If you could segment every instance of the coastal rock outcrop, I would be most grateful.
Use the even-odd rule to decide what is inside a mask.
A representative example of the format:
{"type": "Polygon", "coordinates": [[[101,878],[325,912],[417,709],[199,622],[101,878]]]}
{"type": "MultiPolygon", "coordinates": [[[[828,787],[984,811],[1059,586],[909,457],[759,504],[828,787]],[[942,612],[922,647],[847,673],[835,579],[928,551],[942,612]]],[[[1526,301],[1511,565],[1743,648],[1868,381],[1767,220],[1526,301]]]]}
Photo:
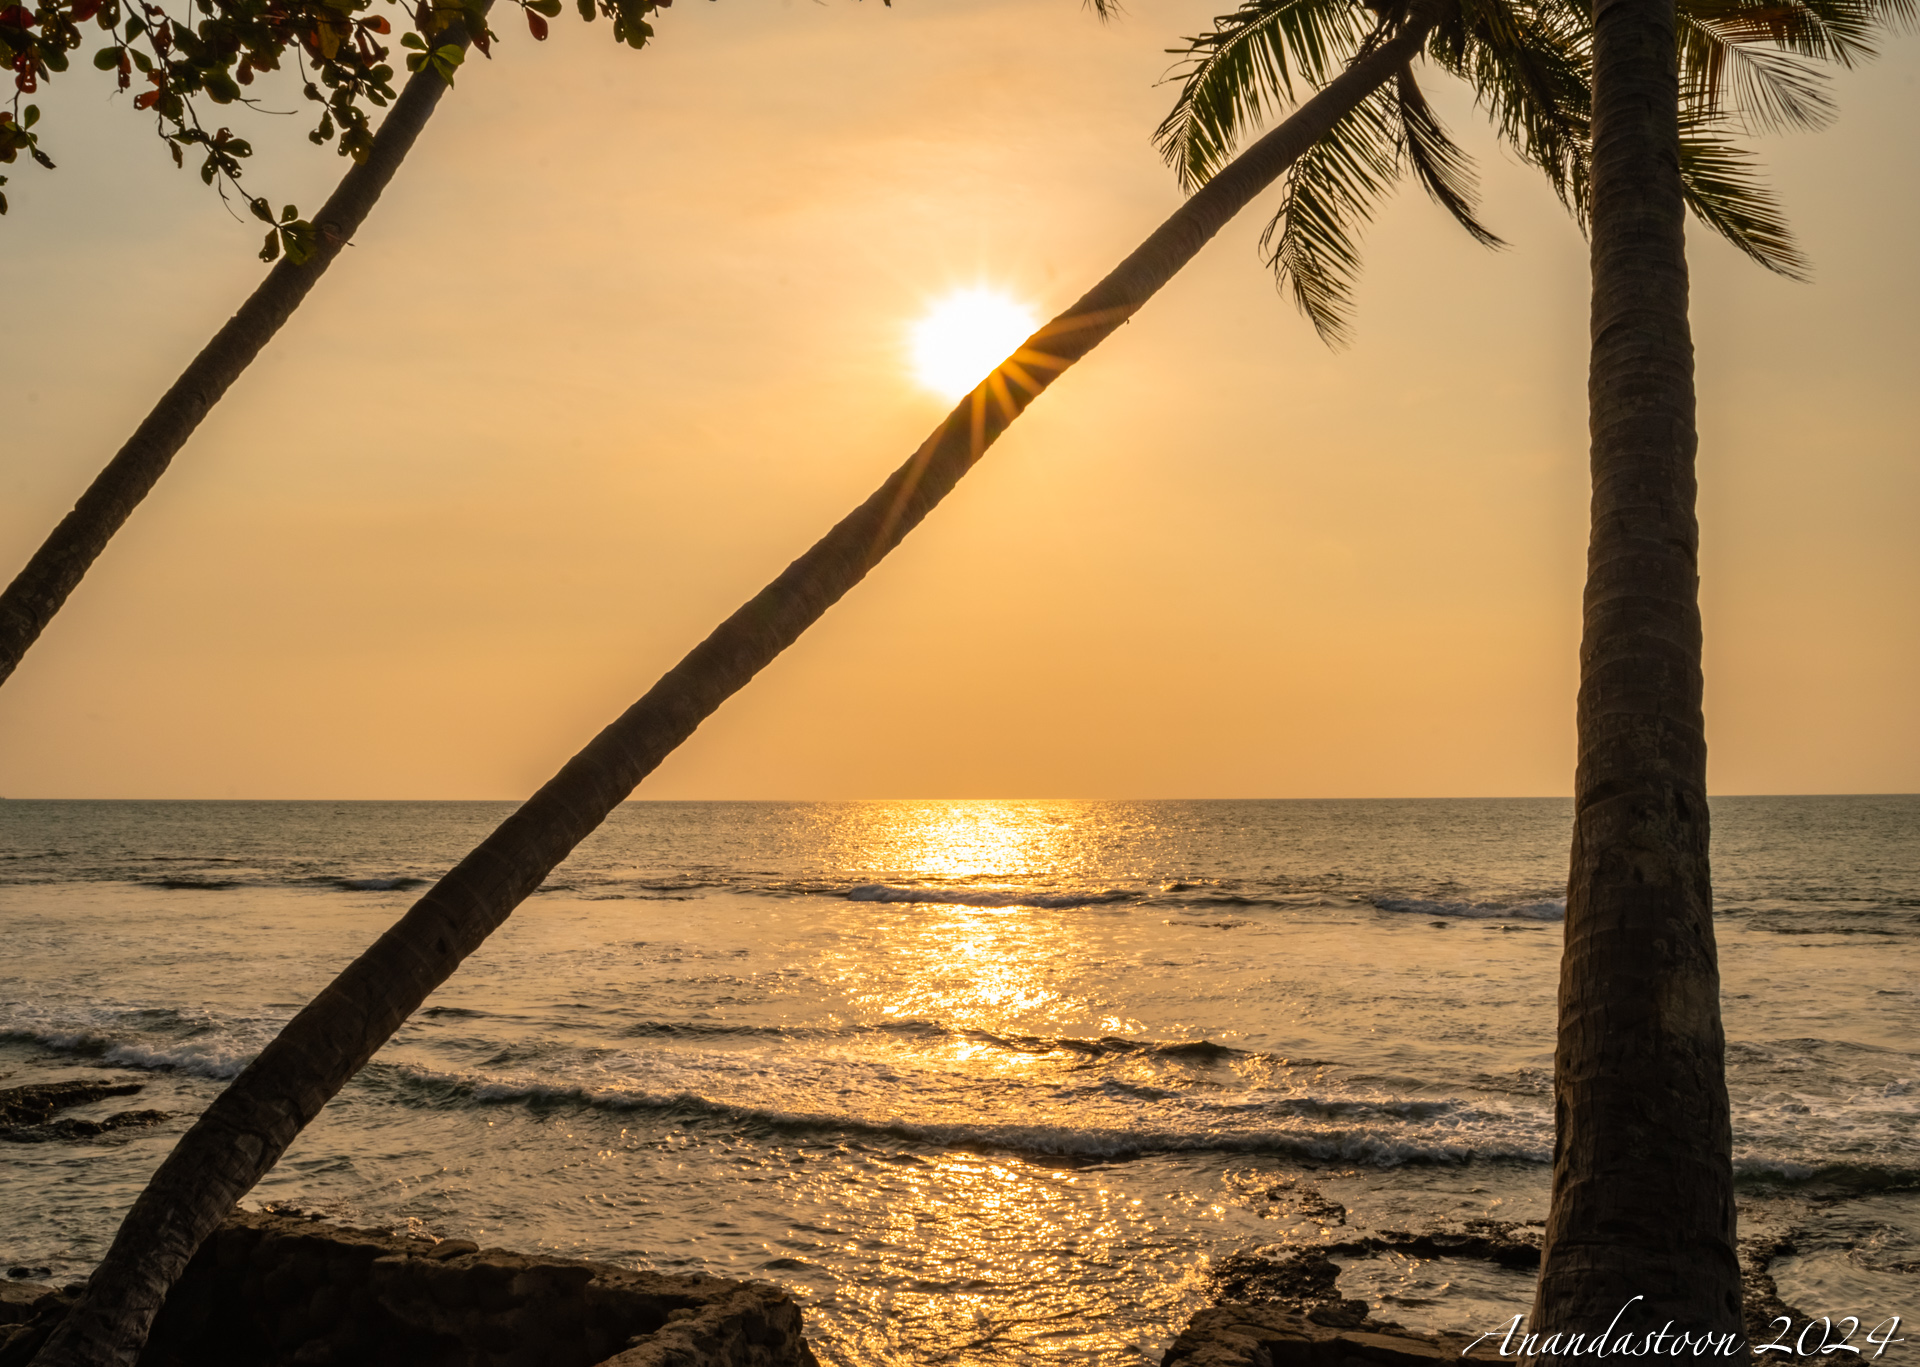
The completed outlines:
{"type": "Polygon", "coordinates": [[[68,1081],[0,1089],[0,1141],[23,1143],[89,1138],[112,1130],[149,1125],[170,1118],[166,1111],[140,1110],[120,1112],[98,1120],[54,1118],[59,1111],[113,1097],[142,1091],[141,1083],[111,1083],[80,1081],[68,1081]]]}
{"type": "MultiPolygon", "coordinates": [[[[784,1291],[770,1285],[704,1276],[636,1272],[607,1265],[479,1248],[469,1241],[433,1241],[336,1226],[307,1215],[236,1211],[202,1247],[164,1305],[141,1359],[142,1367],[637,1367],[819,1367],[802,1334],[800,1309],[784,1291]]],[[[64,1314],[76,1290],[15,1285],[7,1287],[12,1324],[0,1319],[0,1367],[23,1367],[64,1314]]]]}
{"type": "Polygon", "coordinates": [[[1440,1336],[1428,1338],[1325,1325],[1275,1304],[1228,1303],[1198,1312],[1162,1359],[1162,1367],[1444,1367],[1448,1364],[1499,1360],[1484,1344],[1468,1355],[1469,1339],[1440,1336]]]}
{"type": "MultiPolygon", "coordinates": [[[[1318,1244],[1236,1253],[1223,1258],[1212,1270],[1216,1304],[1195,1314],[1162,1359],[1162,1367],[1437,1367],[1446,1364],[1516,1362],[1517,1355],[1502,1356],[1503,1335],[1463,1336],[1413,1333],[1372,1313],[1368,1301],[1342,1298],[1337,1283],[1342,1268],[1335,1258],[1357,1261],[1389,1252],[1410,1258],[1468,1258],[1531,1273],[1540,1263],[1539,1227],[1481,1218],[1425,1231],[1350,1229],[1347,1210],[1309,1187],[1288,1181],[1267,1192],[1271,1199],[1286,1193],[1322,1222],[1323,1236],[1344,1228],[1348,1236],[1318,1244]]],[[[1742,1222],[1758,1229],[1740,1243],[1747,1334],[1752,1343],[1778,1337],[1783,1323],[1789,1339],[1814,1320],[1781,1298],[1769,1268],[1773,1259],[1795,1250],[1789,1237],[1743,1207],[1742,1222]]]]}

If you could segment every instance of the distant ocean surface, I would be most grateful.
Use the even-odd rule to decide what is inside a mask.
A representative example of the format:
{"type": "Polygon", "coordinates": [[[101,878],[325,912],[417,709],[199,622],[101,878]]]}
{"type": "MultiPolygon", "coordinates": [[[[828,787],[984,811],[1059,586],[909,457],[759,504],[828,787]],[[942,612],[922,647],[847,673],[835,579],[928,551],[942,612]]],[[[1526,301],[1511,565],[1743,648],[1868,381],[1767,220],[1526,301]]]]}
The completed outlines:
{"type": "MultiPolygon", "coordinates": [[[[1208,1268],[1232,1252],[1483,1219],[1542,1219],[1552,1141],[1549,1073],[1571,806],[1558,800],[1415,801],[627,803],[347,1086],[250,1199],[320,1210],[346,1221],[648,1267],[772,1279],[800,1295],[822,1362],[851,1367],[930,1362],[1152,1363],[1208,1293],[1208,1268]]],[[[138,1188],[191,1118],[298,1008],[512,808],[493,803],[12,801],[0,803],[0,1084],[79,1077],[143,1082],[146,1090],[72,1114],[155,1106],[177,1115],[165,1125],[80,1142],[0,1145],[0,1259],[73,1277],[90,1271],[138,1188]]],[[[1920,1319],[1920,797],[1727,798],[1714,803],[1717,917],[1744,1227],[1789,1232],[1795,1252],[1774,1265],[1782,1297],[1807,1313],[1920,1319]]],[[[1409,1328],[1489,1330],[1528,1308],[1530,1278],[1483,1263],[1389,1256],[1350,1261],[1340,1286],[1409,1328]]]]}

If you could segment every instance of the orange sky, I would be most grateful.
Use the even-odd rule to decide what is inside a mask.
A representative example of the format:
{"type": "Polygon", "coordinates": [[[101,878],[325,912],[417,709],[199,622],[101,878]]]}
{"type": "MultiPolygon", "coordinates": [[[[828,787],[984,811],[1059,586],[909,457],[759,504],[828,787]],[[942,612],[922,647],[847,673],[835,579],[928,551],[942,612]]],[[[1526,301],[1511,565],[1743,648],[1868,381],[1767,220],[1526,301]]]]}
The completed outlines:
{"type": "MultiPolygon", "coordinates": [[[[0,794],[12,796],[521,797],[915,447],[946,406],[912,382],[906,331],[947,290],[988,282],[1047,314],[1069,303],[1179,202],[1147,136],[1170,100],[1163,49],[1222,5],[1141,0],[1104,27],[1069,0],[898,0],[897,5],[726,0],[674,7],[643,54],[564,18],[540,47],[514,27],[490,64],[474,60],[352,249],[209,421],[0,696],[0,794]]],[[[1333,354],[1270,286],[1250,214],[1026,416],[925,528],[642,786],[650,797],[1478,795],[1567,793],[1585,501],[1585,247],[1543,185],[1501,155],[1467,101],[1435,75],[1437,102],[1482,161],[1488,221],[1515,246],[1487,254],[1405,187],[1369,235],[1355,346],[1333,354]]],[[[1920,258],[1920,37],[1839,82],[1836,127],[1762,144],[1818,276],[1811,287],[1768,278],[1714,239],[1694,243],[1712,785],[1722,793],[1920,790],[1920,537],[1920,258]]],[[[257,277],[256,241],[80,70],[41,100],[58,173],[13,167],[1,265],[9,396],[0,461],[0,546],[10,574],[257,277]]],[[[260,192],[316,207],[341,164],[306,147],[294,120],[254,122],[260,192]]]]}

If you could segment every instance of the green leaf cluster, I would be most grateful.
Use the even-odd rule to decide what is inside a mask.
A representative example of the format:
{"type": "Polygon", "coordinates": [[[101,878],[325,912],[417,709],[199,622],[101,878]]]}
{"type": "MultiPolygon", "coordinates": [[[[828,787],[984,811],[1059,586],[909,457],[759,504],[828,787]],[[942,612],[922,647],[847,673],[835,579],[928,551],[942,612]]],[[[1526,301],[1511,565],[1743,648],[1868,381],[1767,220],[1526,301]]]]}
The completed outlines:
{"type": "MultiPolygon", "coordinates": [[[[1801,279],[1807,269],[1778,208],[1737,136],[1742,132],[1821,126],[1832,116],[1820,60],[1849,65],[1871,55],[1875,30],[1914,21],[1916,0],[1678,0],[1677,55],[1681,94],[1679,161],[1687,203],[1697,218],[1770,270],[1801,279]]],[[[1483,245],[1503,245],[1477,218],[1472,162],[1435,118],[1409,66],[1368,96],[1290,169],[1261,244],[1276,278],[1329,343],[1348,340],[1361,231],[1390,187],[1406,173],[1483,245]]],[[[1295,101],[1295,81],[1319,89],[1355,58],[1410,22],[1405,0],[1381,0],[1365,10],[1345,0],[1248,0],[1175,50],[1180,96],[1154,136],[1187,189],[1201,185],[1227,163],[1256,127],[1295,101]]],[[[1425,46],[1426,61],[1467,83],[1503,141],[1544,175],[1584,228],[1590,201],[1592,17],[1581,0],[1437,0],[1443,7],[1425,46]]]]}
{"type": "MultiPolygon", "coordinates": [[[[470,40],[486,56],[497,37],[487,26],[488,0],[23,0],[0,0],[0,67],[13,75],[12,108],[0,108],[0,162],[13,162],[23,154],[50,170],[54,164],[28,129],[39,117],[39,108],[21,99],[70,69],[72,55],[87,52],[86,66],[111,78],[117,91],[132,91],[131,108],[154,115],[156,133],[178,167],[194,153],[201,179],[258,213],[260,200],[240,187],[252,146],[227,128],[210,129],[202,116],[208,106],[259,105],[255,83],[272,74],[295,86],[319,112],[308,139],[363,161],[374,141],[371,113],[398,98],[389,39],[399,22],[407,72],[434,71],[451,85],[470,40]]],[[[583,18],[610,17],[616,39],[638,49],[654,35],[646,17],[672,0],[579,0],[583,18]]],[[[303,261],[312,251],[312,227],[292,209],[290,218],[274,224],[261,258],[303,261]]],[[[563,0],[517,0],[535,39],[547,37],[547,20],[559,15],[563,0]]]]}
{"type": "MultiPolygon", "coordinates": [[[[48,169],[53,169],[54,163],[38,146],[38,135],[29,131],[39,119],[41,110],[35,105],[27,104],[17,120],[14,113],[8,110],[0,110],[0,163],[13,163],[23,151],[34,161],[48,169]]],[[[8,202],[4,193],[0,193],[0,215],[8,211],[8,202]]],[[[7,177],[0,175],[0,185],[7,184],[7,177]]]]}

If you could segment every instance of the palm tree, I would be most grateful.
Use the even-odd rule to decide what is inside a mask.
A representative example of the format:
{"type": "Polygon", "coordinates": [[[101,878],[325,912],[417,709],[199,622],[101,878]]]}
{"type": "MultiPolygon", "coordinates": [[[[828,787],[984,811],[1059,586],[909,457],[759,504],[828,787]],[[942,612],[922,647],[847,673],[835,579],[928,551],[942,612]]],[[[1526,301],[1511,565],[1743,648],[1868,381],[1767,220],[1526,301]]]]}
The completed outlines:
{"type": "Polygon", "coordinates": [[[1221,170],[1093,289],[1040,330],[960,402],[922,445],[869,498],[720,626],[569,762],[299,1013],[194,1123],[137,1199],[78,1303],[35,1361],[38,1367],[131,1367],[166,1292],[205,1237],[274,1164],[301,1130],[425,999],[674,748],[857,583],[937,505],[1008,426],[1053,380],[1124,323],[1240,210],[1422,50],[1446,0],[1414,0],[1413,6],[1382,15],[1363,38],[1352,61],[1315,96],[1221,170]]]}
{"type": "MultiPolygon", "coordinates": [[[[1762,266],[1797,279],[1806,269],[1779,211],[1755,177],[1750,159],[1729,136],[1736,124],[1755,129],[1823,126],[1831,112],[1819,75],[1802,60],[1811,56],[1848,63],[1872,53],[1864,39],[1879,18],[1881,0],[1680,0],[1686,82],[1679,143],[1680,194],[1697,217],[1762,266]]],[[[1405,169],[1483,245],[1504,245],[1474,217],[1472,166],[1437,123],[1408,68],[1354,111],[1292,168],[1261,245],[1278,280],[1330,344],[1348,339],[1351,289],[1360,261],[1356,237],[1377,201],[1405,169]]],[[[1504,136],[1547,175],[1554,191],[1585,226],[1590,207],[1591,21],[1585,8],[1558,0],[1515,5],[1459,0],[1444,15],[1425,53],[1436,66],[1466,82],[1504,136]]],[[[1175,52],[1186,59],[1179,97],[1155,138],[1187,189],[1204,184],[1270,108],[1293,102],[1295,77],[1319,86],[1339,52],[1351,46],[1358,21],[1352,7],[1326,0],[1249,0],[1175,52]]]]}
{"type": "MultiPolygon", "coordinates": [[[[1592,56],[1590,155],[1553,184],[1593,233],[1592,409],[1594,505],[1580,699],[1576,816],[1561,983],[1553,1199],[1533,1324],[1542,1335],[1604,1331],[1629,1304],[1617,1326],[1739,1333],[1742,1321],[1709,873],[1693,503],[1693,403],[1682,222],[1688,209],[1766,267],[1796,277],[1804,269],[1775,207],[1758,190],[1729,128],[1820,127],[1831,113],[1813,58],[1848,64],[1870,55],[1873,28],[1914,13],[1905,0],[1599,0],[1594,17],[1568,5],[1543,22],[1580,29],[1592,56]]],[[[1340,339],[1357,256],[1351,236],[1402,161],[1484,242],[1491,238],[1463,212],[1463,175],[1435,176],[1422,161],[1460,166],[1422,148],[1417,124],[1394,125],[1385,92],[1291,171],[1282,205],[1264,239],[1277,277],[1328,339],[1340,339]]],[[[1289,64],[1314,78],[1336,14],[1304,17],[1290,0],[1251,0],[1189,45],[1185,88],[1161,132],[1162,147],[1187,181],[1202,179],[1271,100],[1288,95],[1289,64]]],[[[1503,123],[1512,119],[1481,87],[1481,57],[1441,28],[1429,52],[1469,81],[1503,123]]]]}
{"type": "MultiPolygon", "coordinates": [[[[282,258],[180,376],[0,596],[0,685],[4,683],[115,534],[156,483],[201,421],[288,319],[359,228],[414,143],[450,83],[447,58],[427,62],[410,77],[366,152],[348,171],[314,219],[298,261],[292,251],[282,258]]],[[[463,52],[470,42],[465,20],[456,18],[434,40],[436,52],[452,46],[463,52]]],[[[280,229],[269,231],[270,248],[277,251],[280,229]]],[[[272,223],[263,201],[255,201],[255,210],[272,223]]]]}
{"type": "MultiPolygon", "coordinates": [[[[1595,9],[1590,417],[1593,500],[1579,688],[1575,821],[1559,999],[1553,1192],[1533,1321],[1538,1333],[1602,1333],[1625,1306],[1620,1327],[1739,1336],[1742,1316],[1710,871],[1697,576],[1694,396],[1679,157],[1684,98],[1723,74],[1692,62],[1702,23],[1670,0],[1600,0],[1595,9]]],[[[1872,22],[1913,18],[1912,0],[1880,0],[1786,37],[1788,50],[1847,61],[1862,54],[1872,22]]],[[[1790,100],[1809,93],[1805,82],[1772,87],[1780,99],[1752,110],[1758,117],[1797,117],[1790,100]]],[[[1720,8],[1713,19],[1764,28],[1774,10],[1720,8]]],[[[1565,1341],[1541,1355],[1560,1361],[1565,1341]]]]}
{"type": "MultiPolygon", "coordinates": [[[[955,407],[923,445],[862,504],[734,614],[590,743],[302,1010],[193,1125],[139,1197],[78,1304],[35,1362],[45,1367],[132,1363],[167,1289],[220,1218],[271,1168],[299,1132],[426,998],[674,748],[857,583],[936,506],[1035,397],[1129,318],[1237,213],[1392,81],[1440,34],[1460,0],[1413,0],[1382,12],[1354,39],[1352,56],[1310,100],[1223,167],[1105,279],[1032,337],[955,407]]],[[[1509,23],[1486,21],[1487,79],[1515,144],[1574,186],[1580,178],[1579,128],[1567,114],[1585,107],[1566,87],[1581,74],[1576,50],[1515,6],[1509,23]],[[1526,79],[1498,74],[1522,70],[1509,48],[1526,41],[1545,49],[1526,79]]],[[[1414,120],[1424,107],[1402,85],[1399,98],[1414,120]]]]}
{"type": "MultiPolygon", "coordinates": [[[[1850,63],[1872,53],[1866,39],[1877,24],[1912,15],[1909,1],[1602,0],[1592,21],[1592,161],[1554,185],[1592,225],[1594,276],[1592,403],[1594,506],[1580,700],[1576,818],[1561,985],[1553,1204],[1533,1322],[1539,1332],[1594,1333],[1632,1304],[1618,1325],[1739,1333],[1741,1322],[1727,1101],[1711,913],[1693,506],[1693,404],[1682,228],[1687,208],[1766,266],[1796,276],[1802,267],[1776,210],[1755,191],[1745,162],[1726,137],[1731,113],[1750,127],[1819,126],[1830,110],[1808,57],[1850,63]]],[[[1269,236],[1271,265],[1324,335],[1338,338],[1356,257],[1350,236],[1395,167],[1392,124],[1376,111],[1295,167],[1269,236]]],[[[1282,0],[1254,0],[1187,48],[1194,61],[1178,106],[1162,129],[1163,147],[1188,180],[1203,175],[1268,99],[1286,93],[1288,56],[1312,75],[1316,37],[1282,0]]],[[[1413,124],[1397,134],[1405,155],[1436,198],[1459,216],[1460,196],[1423,167],[1413,124]]],[[[1454,44],[1441,63],[1473,81],[1472,53],[1454,44]]],[[[1558,22],[1583,26],[1584,12],[1568,8],[1558,22]]]]}

